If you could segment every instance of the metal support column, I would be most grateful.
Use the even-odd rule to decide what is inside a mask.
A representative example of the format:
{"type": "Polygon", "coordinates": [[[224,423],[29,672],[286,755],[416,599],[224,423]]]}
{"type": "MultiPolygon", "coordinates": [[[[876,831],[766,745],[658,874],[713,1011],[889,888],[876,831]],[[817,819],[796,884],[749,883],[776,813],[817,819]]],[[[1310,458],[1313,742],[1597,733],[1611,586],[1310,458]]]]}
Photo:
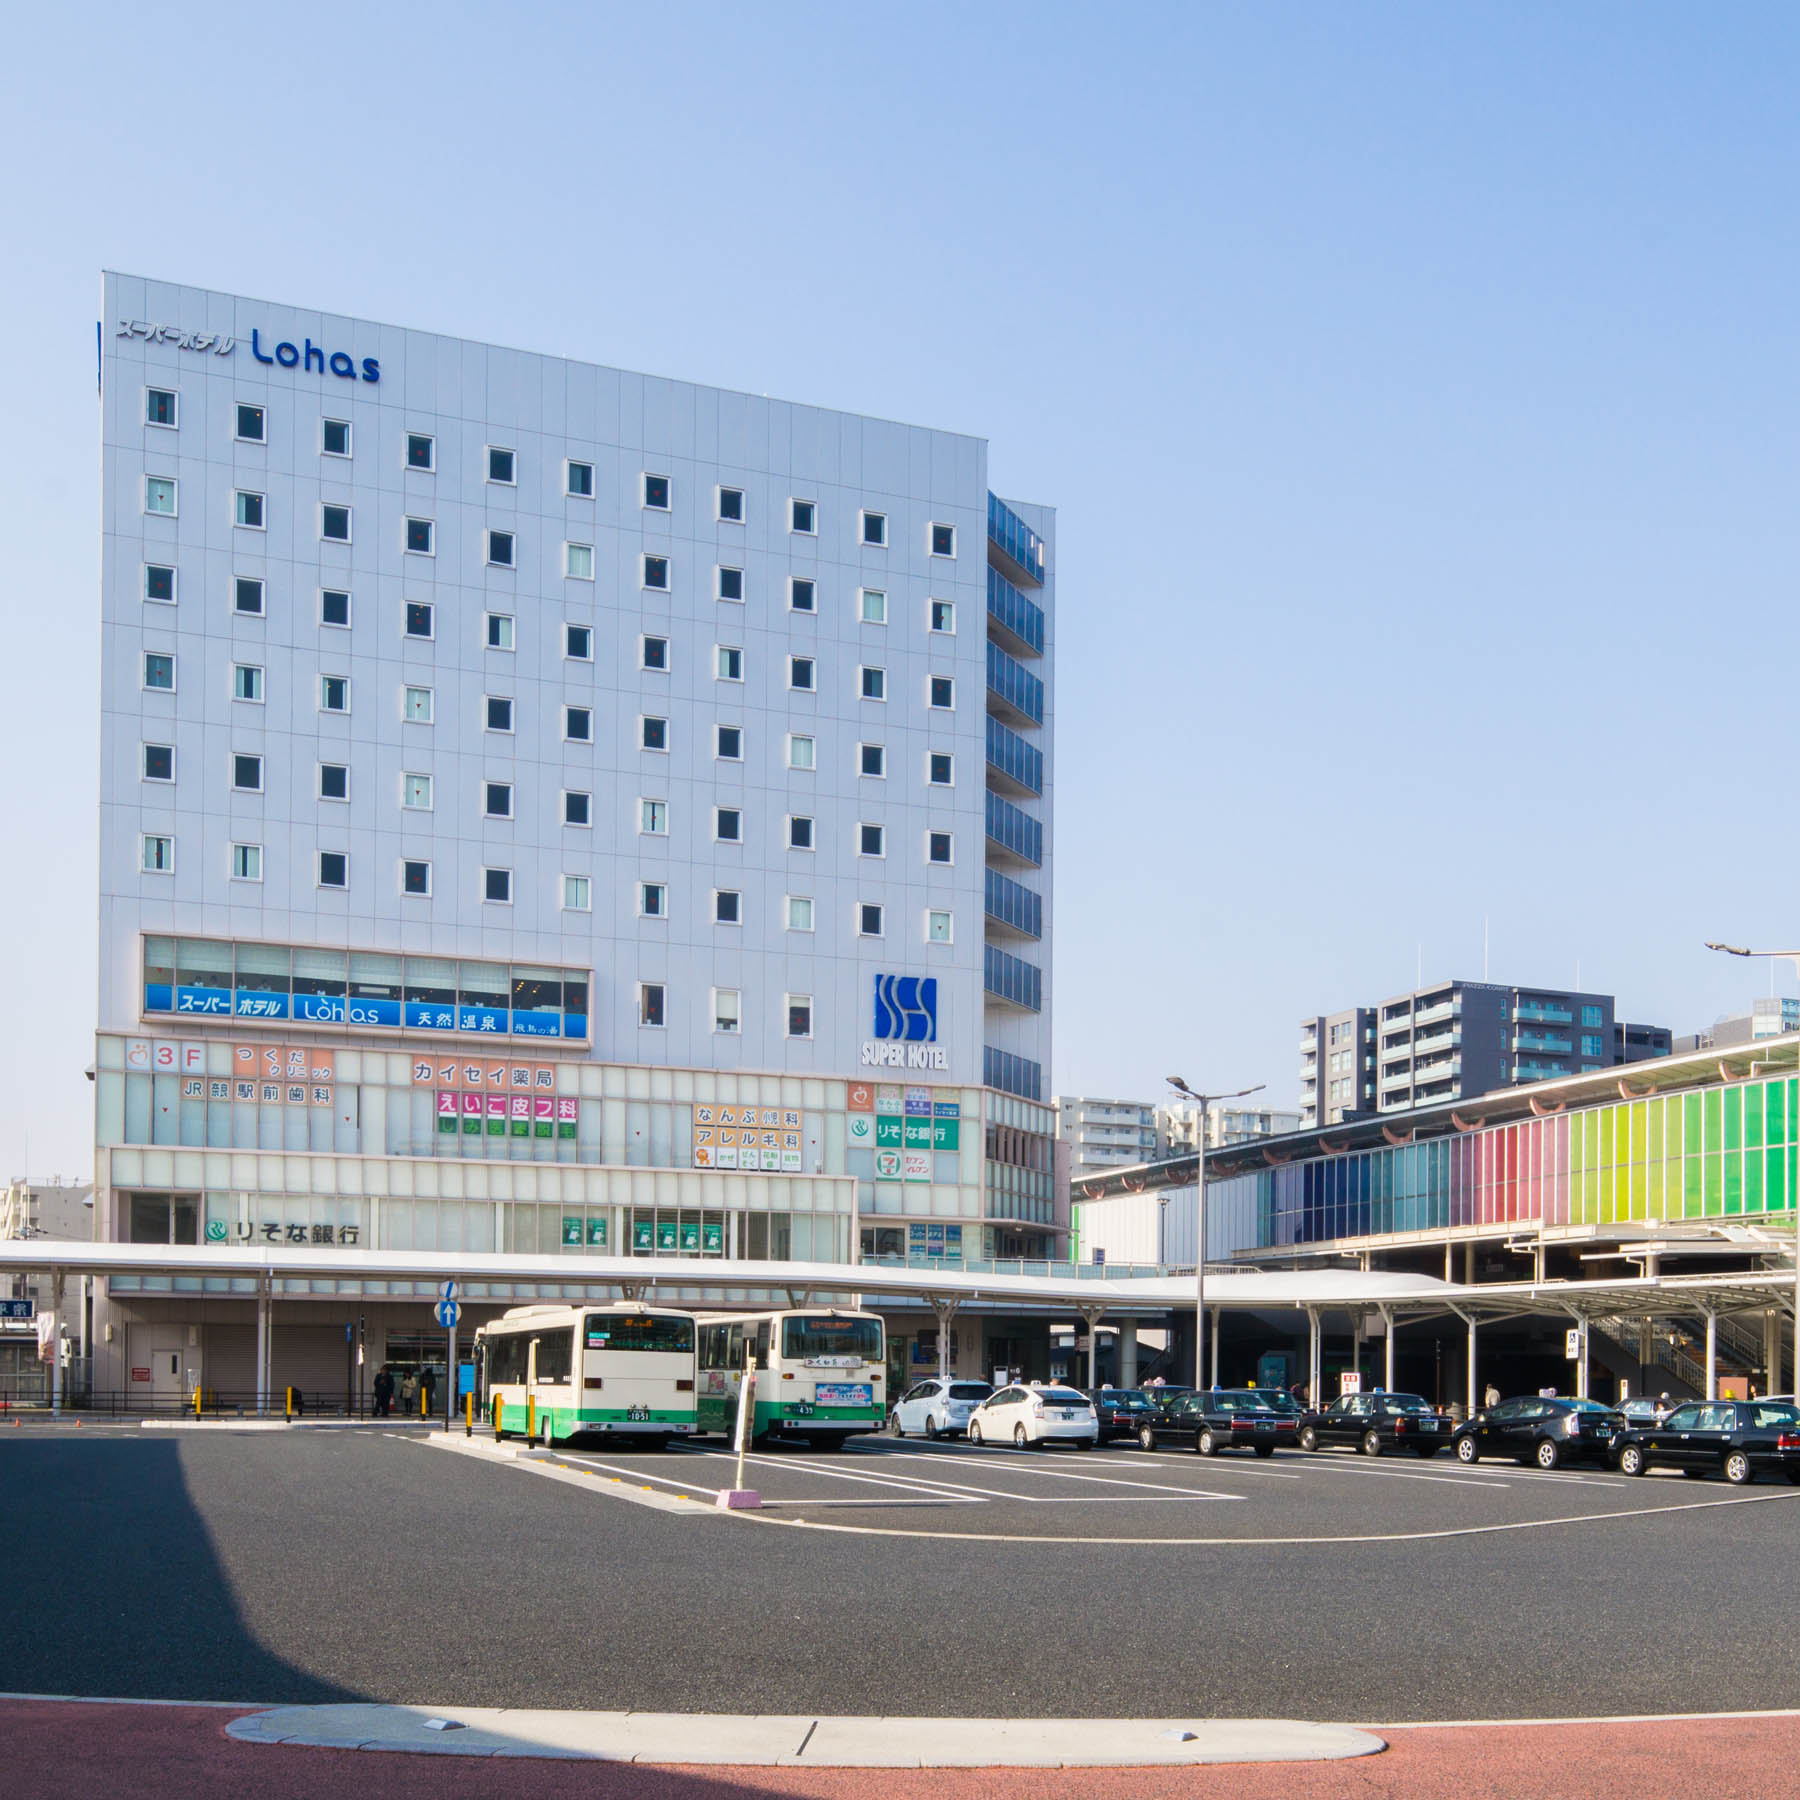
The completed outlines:
{"type": "Polygon", "coordinates": [[[1308,1307],[1309,1338],[1308,1405],[1315,1409],[1321,1408],[1326,1402],[1321,1392],[1322,1384],[1322,1340],[1320,1315],[1317,1309],[1308,1307]]]}
{"type": "Polygon", "coordinates": [[[1590,1359],[1589,1355],[1590,1337],[1588,1321],[1585,1317],[1579,1320],[1579,1355],[1577,1365],[1577,1397],[1583,1399],[1591,1398],[1590,1359]]]}
{"type": "Polygon", "coordinates": [[[1467,1417],[1473,1419],[1479,1410],[1478,1404],[1477,1365],[1478,1360],[1477,1315],[1452,1306],[1451,1311],[1464,1320],[1468,1331],[1466,1362],[1467,1390],[1467,1417]]]}
{"type": "Polygon", "coordinates": [[[266,1415],[268,1408],[270,1329],[271,1304],[268,1277],[260,1276],[257,1287],[256,1359],[256,1409],[259,1416],[266,1415]]]}
{"type": "Polygon", "coordinates": [[[1709,1309],[1706,1313],[1705,1362],[1705,1400],[1712,1401],[1717,1399],[1717,1314],[1709,1309]]]}
{"type": "Polygon", "coordinates": [[[959,1299],[942,1299],[931,1295],[929,1299],[937,1324],[938,1356],[938,1374],[941,1379],[948,1379],[950,1335],[961,1303],[959,1299]]]}
{"type": "Polygon", "coordinates": [[[1137,1363],[1137,1320],[1128,1319],[1121,1322],[1118,1329],[1119,1382],[1122,1387],[1134,1389],[1137,1385],[1138,1368],[1137,1363]]]}
{"type": "Polygon", "coordinates": [[[1761,1392],[1767,1394],[1780,1391],[1781,1332],[1778,1313],[1773,1308],[1764,1312],[1763,1351],[1765,1384],[1761,1392]]]}
{"type": "Polygon", "coordinates": [[[1220,1384],[1219,1366],[1221,1309],[1215,1305],[1211,1312],[1211,1360],[1212,1382],[1215,1387],[1220,1384]]]}
{"type": "Polygon", "coordinates": [[[1091,1390],[1098,1387],[1097,1372],[1098,1326],[1106,1311],[1104,1307],[1088,1307],[1081,1309],[1080,1316],[1088,1338],[1087,1369],[1087,1387],[1091,1390]]]}
{"type": "Polygon", "coordinates": [[[62,1409],[63,1383],[63,1359],[62,1354],[63,1312],[66,1276],[62,1270],[51,1271],[52,1319],[53,1331],[51,1343],[51,1375],[52,1417],[60,1417],[62,1409]]]}
{"type": "Polygon", "coordinates": [[[1392,1308],[1384,1304],[1379,1309],[1384,1325],[1386,1336],[1384,1368],[1384,1388],[1391,1392],[1395,1387],[1395,1343],[1396,1321],[1392,1308]]]}
{"type": "Polygon", "coordinates": [[[1363,1313],[1359,1310],[1351,1312],[1352,1342],[1352,1369],[1360,1377],[1363,1336],[1363,1313]]]}

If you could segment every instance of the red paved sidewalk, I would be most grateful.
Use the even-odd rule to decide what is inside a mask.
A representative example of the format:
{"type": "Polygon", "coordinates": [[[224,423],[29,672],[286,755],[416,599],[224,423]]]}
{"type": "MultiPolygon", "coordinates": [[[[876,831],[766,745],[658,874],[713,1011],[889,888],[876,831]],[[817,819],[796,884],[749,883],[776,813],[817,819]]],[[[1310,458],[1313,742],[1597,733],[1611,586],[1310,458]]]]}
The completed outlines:
{"type": "Polygon", "coordinates": [[[1395,1731],[1383,1755],[1331,1763],[1114,1771],[701,1770],[529,1759],[478,1759],[244,1745],[223,1735],[228,1720],[255,1710],[65,1702],[0,1702],[0,1763],[7,1791],[41,1800],[126,1796],[133,1800],[343,1800],[347,1794],[410,1800],[757,1800],[770,1795],[812,1800],[1200,1800],[1336,1800],[1340,1797],[1441,1796],[1446,1800],[1648,1800],[1793,1792],[1795,1719],[1732,1719],[1645,1724],[1429,1728],[1395,1731]]]}

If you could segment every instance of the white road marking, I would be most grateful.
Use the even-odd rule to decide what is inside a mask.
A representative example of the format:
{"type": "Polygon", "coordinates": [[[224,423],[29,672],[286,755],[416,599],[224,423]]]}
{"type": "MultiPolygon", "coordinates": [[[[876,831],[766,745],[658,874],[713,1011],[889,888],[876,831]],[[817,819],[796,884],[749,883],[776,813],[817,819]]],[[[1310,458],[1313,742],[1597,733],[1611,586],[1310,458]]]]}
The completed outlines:
{"type": "MultiPolygon", "coordinates": [[[[1061,1479],[1187,1495],[1202,1491],[1174,1484],[1141,1481],[1123,1477],[1059,1469],[1044,1463],[1030,1462],[1022,1458],[1008,1465],[1024,1472],[1061,1479]]],[[[886,1452],[883,1461],[906,1459],[925,1461],[935,1460],[926,1453],[886,1452]]]]}

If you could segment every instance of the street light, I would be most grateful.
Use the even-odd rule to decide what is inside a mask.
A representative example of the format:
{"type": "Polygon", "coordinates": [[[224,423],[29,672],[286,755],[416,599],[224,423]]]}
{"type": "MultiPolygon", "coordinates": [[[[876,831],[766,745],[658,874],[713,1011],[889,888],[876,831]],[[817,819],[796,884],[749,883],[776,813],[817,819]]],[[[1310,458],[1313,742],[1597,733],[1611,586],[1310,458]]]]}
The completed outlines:
{"type": "Polygon", "coordinates": [[[1264,1083],[1222,1094],[1206,1095],[1196,1092],[1179,1075],[1165,1078],[1172,1088],[1197,1104],[1196,1137],[1196,1337],[1194,1361],[1196,1392],[1204,1392],[1204,1344],[1206,1328],[1205,1301],[1205,1180],[1206,1129],[1208,1112],[1212,1101],[1244,1097],[1264,1089],[1264,1083]]]}

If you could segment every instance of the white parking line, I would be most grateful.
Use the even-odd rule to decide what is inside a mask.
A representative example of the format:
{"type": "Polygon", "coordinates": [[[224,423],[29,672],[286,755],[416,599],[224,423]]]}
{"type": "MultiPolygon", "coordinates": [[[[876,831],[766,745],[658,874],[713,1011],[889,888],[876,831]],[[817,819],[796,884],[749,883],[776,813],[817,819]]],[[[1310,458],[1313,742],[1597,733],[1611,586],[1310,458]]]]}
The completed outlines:
{"type": "MultiPolygon", "coordinates": [[[[1005,1465],[1021,1472],[1054,1478],[1185,1495],[1203,1491],[1167,1483],[1147,1482],[1124,1477],[1090,1473],[1079,1473],[1020,1458],[1005,1465]]],[[[902,1460],[935,1461],[928,1453],[891,1451],[883,1454],[883,1461],[902,1460]]]]}

